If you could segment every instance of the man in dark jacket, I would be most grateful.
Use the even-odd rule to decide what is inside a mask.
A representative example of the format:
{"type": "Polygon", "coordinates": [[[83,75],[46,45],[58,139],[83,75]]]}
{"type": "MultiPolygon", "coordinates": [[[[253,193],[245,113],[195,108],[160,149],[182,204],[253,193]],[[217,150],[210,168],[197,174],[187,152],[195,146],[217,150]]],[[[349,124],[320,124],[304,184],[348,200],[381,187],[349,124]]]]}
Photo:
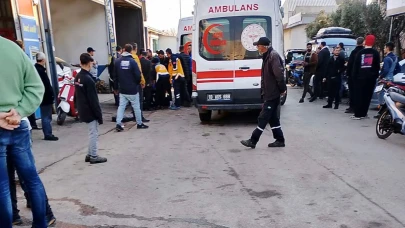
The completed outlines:
{"type": "Polygon", "coordinates": [[[315,101],[318,97],[322,99],[323,98],[323,94],[322,83],[323,79],[326,78],[326,73],[328,64],[330,57],[330,53],[329,49],[326,45],[326,42],[321,42],[321,46],[322,48],[318,55],[318,62],[315,75],[314,82],[314,96],[310,99],[310,103],[311,102],[315,101]]]}
{"type": "Polygon", "coordinates": [[[130,44],[126,44],[121,58],[116,60],[115,66],[115,70],[116,78],[114,87],[116,95],[119,91],[119,97],[120,103],[117,111],[116,126],[116,130],[119,132],[124,130],[122,123],[122,118],[123,120],[125,110],[129,101],[131,105],[135,114],[138,129],[145,129],[149,126],[144,125],[142,121],[142,114],[140,102],[140,97],[141,69],[139,69],[138,65],[132,56],[133,46],[130,44]]]}
{"type": "Polygon", "coordinates": [[[278,109],[280,105],[280,96],[286,92],[286,84],[284,80],[284,68],[282,59],[279,55],[271,46],[270,40],[266,37],[261,37],[258,41],[253,43],[258,49],[259,53],[263,53],[263,61],[261,75],[261,88],[264,101],[261,112],[258,118],[258,127],[254,130],[250,139],[241,141],[242,145],[252,148],[254,149],[267,124],[270,124],[275,142],[268,144],[268,147],[285,147],[285,139],[282,131],[278,114],[278,109]]]}
{"type": "Polygon", "coordinates": [[[315,72],[317,67],[318,57],[316,53],[312,51],[312,45],[311,43],[307,43],[307,52],[305,53],[303,66],[304,64],[304,89],[302,97],[299,102],[299,103],[303,103],[306,95],[308,92],[312,98],[314,95],[312,90],[310,89],[309,84],[312,76],[315,72]]]}
{"type": "Polygon", "coordinates": [[[166,68],[167,70],[168,68],[169,62],[169,58],[167,57],[165,57],[165,52],[163,50],[159,50],[161,51],[158,51],[158,55],[160,62],[160,64],[164,65],[166,68]]]}
{"type": "Polygon", "coordinates": [[[380,64],[380,56],[377,50],[373,49],[373,45],[375,44],[375,35],[368,35],[365,39],[365,47],[363,50],[359,51],[355,58],[353,68],[352,74],[354,82],[354,92],[355,90],[354,99],[355,103],[354,110],[354,114],[351,118],[355,120],[360,120],[366,118],[371,100],[375,89],[376,81],[379,76],[380,64]]]}
{"type": "Polygon", "coordinates": [[[93,66],[94,59],[87,53],[83,53],[80,57],[81,67],[80,71],[75,78],[75,101],[78,111],[80,120],[88,124],[89,134],[89,145],[88,154],[86,155],[85,162],[89,162],[93,164],[108,162],[106,158],[98,156],[98,125],[103,124],[103,120],[102,113],[99,101],[95,83],[90,72],[93,66]]]}
{"type": "Polygon", "coordinates": [[[328,78],[324,79],[328,81],[328,104],[322,107],[325,108],[332,108],[333,101],[335,101],[335,104],[334,109],[338,109],[340,100],[340,89],[342,81],[342,74],[345,68],[345,60],[340,55],[341,48],[338,46],[336,47],[335,47],[333,51],[333,55],[330,59],[328,63],[327,74],[326,73],[327,77],[328,78]]]}
{"type": "Polygon", "coordinates": [[[51,124],[52,120],[52,115],[54,100],[55,99],[53,89],[46,71],[46,58],[44,53],[40,52],[36,54],[36,62],[35,67],[37,71],[40,76],[45,88],[44,96],[42,102],[40,106],[41,116],[42,129],[44,134],[44,140],[51,141],[58,141],[58,137],[54,136],[52,133],[52,128],[51,124]]]}
{"type": "Polygon", "coordinates": [[[364,38],[362,37],[358,37],[356,40],[357,44],[356,48],[352,51],[349,57],[349,61],[348,59],[346,74],[348,79],[349,93],[349,108],[346,109],[345,113],[354,113],[354,95],[355,93],[353,83],[353,78],[352,73],[353,69],[354,61],[357,55],[357,53],[363,49],[364,49],[363,42],[364,44],[364,38]]]}
{"type": "Polygon", "coordinates": [[[145,104],[144,106],[144,110],[148,110],[149,111],[151,110],[152,94],[152,83],[151,72],[152,66],[151,62],[148,58],[148,53],[145,51],[141,53],[140,61],[141,63],[142,72],[144,76],[146,82],[145,87],[143,90],[143,95],[144,97],[140,100],[144,100],[145,104]]]}
{"type": "Polygon", "coordinates": [[[190,63],[191,62],[190,59],[191,59],[189,55],[185,53],[185,48],[182,44],[179,48],[180,53],[178,55],[179,58],[183,67],[183,69],[185,76],[185,82],[186,90],[182,90],[181,95],[179,95],[183,98],[182,100],[183,106],[190,107],[191,105],[191,92],[193,91],[189,91],[189,87],[188,85],[192,83],[192,71],[190,63]]]}

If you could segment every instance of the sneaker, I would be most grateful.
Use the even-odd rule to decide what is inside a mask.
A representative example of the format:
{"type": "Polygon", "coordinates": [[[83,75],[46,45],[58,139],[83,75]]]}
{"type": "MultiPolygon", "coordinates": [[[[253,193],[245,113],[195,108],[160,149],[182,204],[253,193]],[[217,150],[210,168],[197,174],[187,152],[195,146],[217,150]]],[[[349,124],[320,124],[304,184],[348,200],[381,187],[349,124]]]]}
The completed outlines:
{"type": "Polygon", "coordinates": [[[86,155],[85,160],[85,162],[90,162],[90,155],[86,155]]]}
{"type": "Polygon", "coordinates": [[[147,129],[150,127],[144,124],[140,124],[142,125],[137,125],[137,129],[147,129]]]}
{"type": "Polygon", "coordinates": [[[49,136],[45,136],[44,139],[46,141],[58,141],[59,139],[59,138],[53,135],[49,136]]]}
{"type": "Polygon", "coordinates": [[[171,105],[170,110],[179,110],[181,108],[176,106],[172,106],[171,105]]]}
{"type": "Polygon", "coordinates": [[[247,139],[249,140],[242,140],[241,143],[243,145],[246,147],[251,147],[249,148],[255,149],[256,145],[250,140],[252,139],[247,139]]]}
{"type": "Polygon", "coordinates": [[[268,144],[268,147],[272,148],[281,147],[285,147],[285,142],[279,141],[276,140],[275,142],[271,143],[268,144]]]}
{"type": "Polygon", "coordinates": [[[56,217],[55,219],[54,215],[50,214],[52,215],[47,215],[46,218],[48,226],[48,227],[54,225],[56,222],[56,217]]]}
{"type": "Polygon", "coordinates": [[[299,103],[304,103],[304,98],[301,98],[299,101],[299,103]]]}
{"type": "Polygon", "coordinates": [[[117,124],[116,127],[116,131],[119,132],[124,131],[124,129],[121,124],[117,124]]]}
{"type": "Polygon", "coordinates": [[[151,121],[143,117],[142,118],[142,122],[146,122],[146,123],[151,121]]]}
{"type": "Polygon", "coordinates": [[[21,218],[20,218],[15,218],[17,219],[13,219],[12,225],[18,225],[16,226],[21,225],[23,224],[23,222],[21,218]]]}
{"type": "Polygon", "coordinates": [[[354,120],[359,120],[364,119],[362,117],[358,117],[352,116],[351,119],[354,120]]]}
{"type": "Polygon", "coordinates": [[[323,108],[327,109],[332,108],[332,105],[327,105],[323,106],[323,108]]]}
{"type": "Polygon", "coordinates": [[[103,163],[107,162],[107,158],[101,157],[100,156],[94,157],[91,156],[90,159],[90,164],[94,164],[103,163]]]}

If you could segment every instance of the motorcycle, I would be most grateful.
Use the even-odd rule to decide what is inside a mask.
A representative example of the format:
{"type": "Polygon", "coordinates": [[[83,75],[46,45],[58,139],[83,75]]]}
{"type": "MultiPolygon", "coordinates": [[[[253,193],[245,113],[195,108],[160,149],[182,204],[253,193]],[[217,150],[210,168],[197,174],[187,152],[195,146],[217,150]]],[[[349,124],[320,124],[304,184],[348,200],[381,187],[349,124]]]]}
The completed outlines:
{"type": "Polygon", "coordinates": [[[59,125],[63,125],[67,116],[69,116],[74,117],[77,121],[79,116],[74,103],[75,88],[74,83],[74,77],[71,77],[67,75],[63,76],[63,83],[59,83],[60,85],[60,90],[58,96],[58,104],[59,104],[57,108],[57,124],[59,125]]]}
{"type": "Polygon", "coordinates": [[[297,66],[295,63],[291,63],[290,65],[289,63],[289,70],[290,68],[288,79],[288,83],[289,83],[291,87],[295,87],[297,85],[301,87],[302,85],[303,87],[303,67],[300,66],[298,69],[297,66]]]}
{"type": "Polygon", "coordinates": [[[391,87],[386,90],[384,97],[384,103],[379,111],[379,117],[376,126],[376,132],[377,136],[381,139],[385,139],[389,137],[393,133],[405,135],[405,91],[396,87],[391,87]]]}

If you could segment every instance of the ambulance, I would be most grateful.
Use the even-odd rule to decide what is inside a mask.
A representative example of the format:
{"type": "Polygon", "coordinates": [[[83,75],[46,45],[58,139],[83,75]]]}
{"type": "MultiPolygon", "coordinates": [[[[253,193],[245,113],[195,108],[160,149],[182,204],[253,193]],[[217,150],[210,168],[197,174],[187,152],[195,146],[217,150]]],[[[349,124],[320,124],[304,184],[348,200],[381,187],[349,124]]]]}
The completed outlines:
{"type": "Polygon", "coordinates": [[[192,33],[193,17],[188,17],[184,18],[181,18],[179,21],[177,39],[177,47],[181,47],[179,46],[181,45],[185,46],[186,50],[188,48],[192,41],[192,33]]]}
{"type": "Polygon", "coordinates": [[[199,113],[200,121],[211,121],[212,110],[237,110],[260,109],[263,102],[261,98],[261,73],[262,59],[253,43],[261,37],[267,36],[272,42],[272,46],[284,60],[282,13],[280,0],[252,0],[248,1],[242,0],[195,0],[192,40],[193,90],[192,96],[199,113]]]}

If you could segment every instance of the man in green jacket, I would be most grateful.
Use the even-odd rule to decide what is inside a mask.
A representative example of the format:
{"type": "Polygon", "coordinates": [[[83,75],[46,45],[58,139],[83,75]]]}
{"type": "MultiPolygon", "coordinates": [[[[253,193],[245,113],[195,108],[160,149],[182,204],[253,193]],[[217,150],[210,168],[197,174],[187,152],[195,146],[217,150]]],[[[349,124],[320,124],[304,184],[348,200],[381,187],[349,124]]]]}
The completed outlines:
{"type": "Polygon", "coordinates": [[[12,207],[9,188],[6,159],[7,155],[12,160],[21,179],[26,185],[32,205],[33,223],[33,227],[38,228],[46,228],[46,208],[45,191],[42,183],[37,173],[31,147],[29,124],[26,119],[22,119],[34,113],[41,103],[44,93],[44,86],[33,65],[26,55],[15,43],[0,37],[0,70],[0,109],[0,193],[0,227],[5,228],[12,228],[12,207]]]}

